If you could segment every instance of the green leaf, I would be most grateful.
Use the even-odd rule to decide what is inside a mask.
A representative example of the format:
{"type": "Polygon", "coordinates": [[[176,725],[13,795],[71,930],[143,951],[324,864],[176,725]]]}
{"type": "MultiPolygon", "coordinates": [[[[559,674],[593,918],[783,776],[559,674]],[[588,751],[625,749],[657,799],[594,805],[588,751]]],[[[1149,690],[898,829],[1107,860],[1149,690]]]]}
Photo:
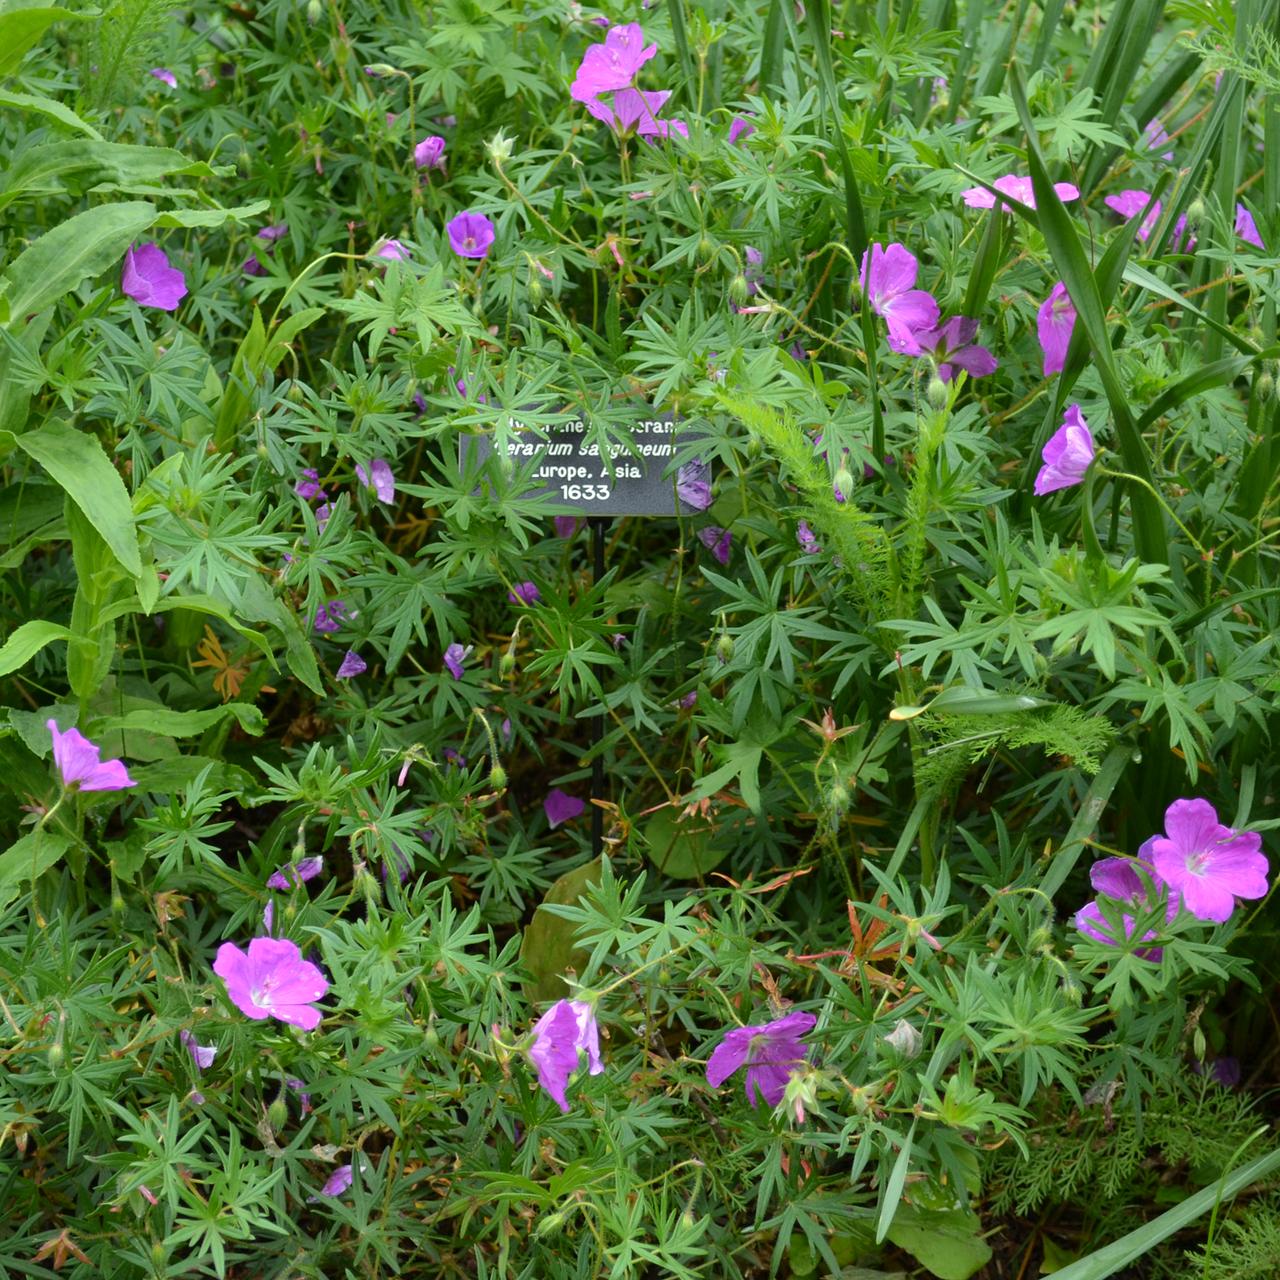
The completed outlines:
{"type": "MultiPolygon", "coordinates": [[[[569,988],[562,975],[570,967],[581,973],[589,959],[589,952],[575,946],[574,937],[578,924],[539,907],[525,930],[521,946],[521,961],[533,977],[533,982],[524,984],[525,997],[533,1002],[552,1001],[568,996],[569,988]]],[[[601,860],[597,859],[559,877],[548,890],[543,900],[544,905],[576,906],[588,887],[600,883],[601,860]]]]}
{"type": "Polygon", "coordinates": [[[187,789],[207,767],[210,771],[206,782],[210,791],[227,791],[244,796],[254,797],[262,791],[251,773],[239,767],[201,754],[171,756],[147,765],[130,765],[130,775],[134,778],[136,791],[171,795],[187,789]]]}
{"type": "Polygon", "coordinates": [[[72,640],[72,633],[64,626],[41,620],[35,620],[23,624],[14,630],[0,651],[0,677],[19,669],[45,646],[57,640],[72,640]]]}
{"type": "Polygon", "coordinates": [[[719,851],[710,849],[715,826],[705,819],[682,817],[665,806],[657,812],[645,826],[644,834],[649,856],[659,870],[676,879],[702,878],[717,866],[730,853],[730,846],[724,845],[719,851]]]}
{"type": "Polygon", "coordinates": [[[153,224],[157,210],[148,202],[124,202],[98,206],[58,224],[23,251],[7,268],[3,277],[9,284],[7,295],[11,313],[10,325],[22,327],[27,317],[55,303],[86,279],[97,276],[117,263],[136,238],[153,224]]]}
{"type": "Polygon", "coordinates": [[[907,720],[925,712],[959,714],[1002,714],[1021,711],[1028,711],[1055,704],[1055,700],[1028,695],[1019,695],[958,685],[945,690],[927,704],[897,707],[889,712],[891,720],[907,720]]]}
{"type": "MultiPolygon", "coordinates": [[[[233,614],[226,604],[216,598],[200,594],[190,595],[175,595],[159,598],[149,610],[142,602],[134,600],[120,602],[107,607],[100,615],[100,621],[107,622],[120,617],[141,612],[147,615],[175,610],[189,610],[217,617],[254,645],[274,663],[274,656],[265,638],[259,633],[245,626],[233,614]]],[[[251,616],[250,620],[268,621],[251,616]]]]}
{"type": "Polygon", "coordinates": [[[92,16],[54,7],[19,7],[10,3],[5,12],[0,12],[0,78],[12,75],[21,64],[26,54],[50,26],[57,22],[83,20],[92,16]]]}
{"type": "Polygon", "coordinates": [[[877,1222],[876,1245],[882,1243],[887,1236],[897,1213],[902,1206],[902,1193],[910,1166],[910,1160],[914,1147],[914,1134],[919,1119],[913,1120],[911,1128],[894,1163],[890,1176],[885,1185],[877,1222]]]}
{"type": "Polygon", "coordinates": [[[246,703],[230,702],[214,708],[196,711],[179,712],[157,705],[154,710],[134,710],[123,716],[112,716],[94,720],[89,727],[89,733],[96,735],[114,730],[132,730],[178,738],[191,737],[202,733],[229,716],[233,716],[245,731],[256,736],[263,734],[266,724],[264,714],[255,706],[246,703]]]}
{"type": "Polygon", "coordinates": [[[241,222],[260,217],[270,206],[270,200],[262,199],[247,205],[228,208],[217,207],[188,210],[172,210],[158,213],[154,226],[165,228],[173,227],[192,228],[219,228],[232,221],[241,222]]]}
{"type": "Polygon", "coordinates": [[[717,746],[715,750],[727,758],[728,763],[701,778],[685,798],[687,802],[710,798],[729,784],[734,778],[738,778],[743,799],[755,814],[760,812],[758,772],[764,749],[757,741],[745,740],[741,742],[730,742],[717,746]]]}
{"type": "Polygon", "coordinates": [[[34,111],[47,115],[99,141],[103,141],[102,135],[73,111],[56,100],[40,95],[33,95],[7,91],[0,88],[0,106],[5,106],[34,111]]]}
{"type": "Polygon", "coordinates": [[[1119,743],[1109,751],[1082,802],[1065,840],[1059,848],[1039,888],[1050,899],[1065,882],[1097,827],[1110,796],[1124,771],[1135,758],[1135,748],[1130,744],[1119,743]]]}
{"type": "Polygon", "coordinates": [[[972,1210],[929,1211],[905,1204],[897,1211],[887,1237],[895,1244],[909,1251],[939,1280],[967,1280],[990,1261],[993,1252],[979,1234],[979,1222],[972,1210]]]}
{"type": "Polygon", "coordinates": [[[68,837],[49,831],[36,831],[28,834],[9,847],[0,857],[0,906],[6,905],[16,897],[22,880],[29,881],[57,863],[71,846],[72,842],[68,837]]]}
{"type": "Polygon", "coordinates": [[[142,570],[131,500],[122,480],[95,437],[76,430],[60,419],[52,419],[39,429],[16,437],[17,444],[44,468],[71,498],[102,537],[129,575],[136,578],[142,570]]]}

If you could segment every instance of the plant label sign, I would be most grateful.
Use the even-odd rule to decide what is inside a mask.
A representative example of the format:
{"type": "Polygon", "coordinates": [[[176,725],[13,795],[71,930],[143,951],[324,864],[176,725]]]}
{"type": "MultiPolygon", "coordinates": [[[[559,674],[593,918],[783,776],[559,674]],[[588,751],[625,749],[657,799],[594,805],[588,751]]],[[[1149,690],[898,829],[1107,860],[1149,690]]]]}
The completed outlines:
{"type": "MultiPolygon", "coordinates": [[[[675,453],[677,430],[683,442],[704,432],[695,426],[682,428],[673,414],[668,412],[637,421],[630,427],[631,447],[619,441],[610,442],[610,458],[604,458],[596,441],[587,439],[587,426],[581,419],[534,427],[515,421],[507,455],[518,470],[531,469],[536,486],[521,496],[534,498],[546,495],[557,509],[580,516],[672,516],[700,511],[710,504],[709,465],[681,467],[679,477],[668,471],[675,453]]],[[[482,463],[496,452],[493,435],[463,436],[459,442],[459,464],[465,468],[474,458],[482,463]]]]}

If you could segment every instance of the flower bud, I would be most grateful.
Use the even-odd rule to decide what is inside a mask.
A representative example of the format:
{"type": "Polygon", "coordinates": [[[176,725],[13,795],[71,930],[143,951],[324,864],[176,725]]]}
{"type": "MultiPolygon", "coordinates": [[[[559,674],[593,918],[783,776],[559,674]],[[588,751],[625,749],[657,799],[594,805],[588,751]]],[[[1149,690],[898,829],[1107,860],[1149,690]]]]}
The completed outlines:
{"type": "Polygon", "coordinates": [[[323,14],[323,7],[322,0],[308,0],[306,11],[307,20],[310,25],[314,26],[319,20],[323,14]]]}
{"type": "Polygon", "coordinates": [[[735,645],[733,638],[727,634],[722,634],[719,639],[716,646],[716,653],[722,666],[731,662],[734,655],[735,645]]]}
{"type": "Polygon", "coordinates": [[[834,817],[841,818],[848,810],[851,804],[851,795],[846,786],[841,782],[836,782],[830,789],[827,796],[828,805],[834,817]]]}
{"type": "Polygon", "coordinates": [[[1203,200],[1197,197],[1188,208],[1186,214],[1187,224],[1190,229],[1198,228],[1206,216],[1206,209],[1203,200]]]}
{"type": "Polygon", "coordinates": [[[508,679],[514,674],[516,667],[516,660],[515,656],[512,652],[508,651],[501,656],[499,670],[501,679],[508,679]]]}
{"type": "Polygon", "coordinates": [[[545,289],[541,281],[536,274],[530,273],[527,284],[527,293],[530,306],[535,310],[540,307],[545,299],[545,289]]]}
{"type": "Polygon", "coordinates": [[[118,920],[122,920],[125,914],[126,908],[125,902],[121,894],[117,891],[112,895],[111,902],[111,909],[112,913],[118,920]]]}
{"type": "Polygon", "coordinates": [[[1074,23],[1077,13],[1077,5],[1070,0],[1067,1],[1062,10],[1062,20],[1069,26],[1074,23]]]}
{"type": "Polygon", "coordinates": [[[283,1093],[280,1093],[267,1108],[267,1119],[274,1133],[279,1133],[284,1127],[288,1119],[288,1109],[283,1093]]]}
{"type": "Polygon", "coordinates": [[[299,404],[305,402],[305,394],[301,385],[298,381],[294,380],[290,382],[285,394],[287,399],[292,403],[299,404]]]}
{"type": "Polygon", "coordinates": [[[439,1034],[434,1025],[434,1020],[429,1022],[424,1037],[424,1042],[427,1049],[433,1052],[439,1049],[440,1045],[440,1039],[439,1034]]]}
{"type": "Polygon", "coordinates": [[[568,1211],[558,1211],[541,1219],[533,1233],[535,1239],[544,1239],[556,1236],[561,1232],[568,1218],[568,1211]]]}
{"type": "Polygon", "coordinates": [[[65,1058],[65,1049],[61,1041],[51,1044],[47,1052],[47,1058],[50,1069],[54,1071],[59,1070],[62,1065],[65,1058]]]}
{"type": "Polygon", "coordinates": [[[366,74],[374,78],[383,78],[397,74],[397,69],[390,65],[385,63],[379,63],[366,66],[364,69],[366,74]]]}
{"type": "Polygon", "coordinates": [[[494,137],[486,141],[485,146],[487,153],[496,165],[500,165],[509,159],[512,153],[512,143],[514,139],[505,136],[504,132],[501,128],[494,137]]]}
{"type": "Polygon", "coordinates": [[[336,36],[331,42],[334,58],[339,67],[344,67],[349,60],[351,51],[351,41],[336,36]]]}
{"type": "Polygon", "coordinates": [[[493,791],[498,792],[505,790],[508,781],[507,774],[504,768],[498,764],[494,764],[489,775],[489,786],[493,791]]]}
{"type": "Polygon", "coordinates": [[[1060,989],[1067,1002],[1077,1008],[1081,1007],[1083,1002],[1083,994],[1080,984],[1069,976],[1064,976],[1060,985],[1060,989]]]}
{"type": "Polygon", "coordinates": [[[1198,1025],[1193,1033],[1193,1050],[1195,1057],[1198,1062],[1203,1063],[1207,1052],[1207,1045],[1206,1038],[1202,1029],[1198,1025]]]}
{"type": "Polygon", "coordinates": [[[1255,393],[1263,401],[1270,400],[1275,390],[1275,381],[1270,373],[1263,372],[1255,381],[1254,386],[1255,393]]]}
{"type": "Polygon", "coordinates": [[[713,241],[709,237],[704,234],[701,238],[698,243],[696,252],[698,261],[704,264],[709,263],[714,256],[716,247],[713,241]]]}
{"type": "Polygon", "coordinates": [[[156,1239],[151,1248],[151,1258],[154,1265],[158,1268],[163,1268],[167,1262],[167,1254],[163,1242],[156,1239]]]}
{"type": "Polygon", "coordinates": [[[835,473],[834,482],[834,489],[837,502],[844,502],[851,496],[854,486],[853,477],[845,464],[835,473]]]}
{"type": "Polygon", "coordinates": [[[763,448],[761,440],[758,436],[752,435],[748,441],[746,452],[749,461],[755,462],[762,456],[763,448]]]}
{"type": "Polygon", "coordinates": [[[934,376],[928,384],[927,393],[929,402],[935,410],[942,410],[946,406],[948,399],[948,388],[939,376],[934,376]]]}
{"type": "Polygon", "coordinates": [[[750,297],[750,286],[746,278],[742,273],[738,272],[731,279],[729,289],[731,299],[735,306],[740,307],[746,306],[750,297]]]}
{"type": "Polygon", "coordinates": [[[921,1033],[916,1027],[905,1019],[900,1019],[892,1032],[884,1037],[885,1042],[905,1058],[914,1059],[921,1051],[923,1040],[921,1033]]]}

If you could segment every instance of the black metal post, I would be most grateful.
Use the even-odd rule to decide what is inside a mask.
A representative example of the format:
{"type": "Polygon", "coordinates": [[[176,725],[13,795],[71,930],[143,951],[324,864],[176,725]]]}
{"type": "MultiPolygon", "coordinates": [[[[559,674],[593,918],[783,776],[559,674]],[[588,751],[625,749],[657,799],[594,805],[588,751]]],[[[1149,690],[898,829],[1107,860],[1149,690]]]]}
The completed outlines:
{"type": "MultiPolygon", "coordinates": [[[[591,530],[593,563],[593,586],[597,586],[605,574],[605,533],[607,522],[606,517],[589,517],[588,521],[591,530]]],[[[603,810],[598,804],[593,803],[591,829],[593,859],[601,857],[603,848],[603,810]]],[[[597,753],[592,761],[591,798],[594,802],[603,799],[604,783],[603,756],[597,753]]],[[[602,714],[592,717],[591,739],[593,750],[597,751],[604,735],[604,718],[602,714]]],[[[597,608],[596,617],[602,616],[603,608],[597,608]]]]}

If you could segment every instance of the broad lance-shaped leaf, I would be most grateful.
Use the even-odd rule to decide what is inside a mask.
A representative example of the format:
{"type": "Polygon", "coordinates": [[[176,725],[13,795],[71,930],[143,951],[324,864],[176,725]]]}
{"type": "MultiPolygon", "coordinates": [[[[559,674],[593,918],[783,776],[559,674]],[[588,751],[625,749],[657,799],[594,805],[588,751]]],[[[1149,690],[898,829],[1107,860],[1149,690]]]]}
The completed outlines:
{"type": "Polygon", "coordinates": [[[71,846],[70,838],[52,831],[38,830],[21,838],[0,855],[0,907],[7,905],[17,894],[21,882],[31,880],[33,874],[37,876],[57,863],[71,846]]]}
{"type": "Polygon", "coordinates": [[[58,22],[85,20],[93,15],[58,7],[13,6],[0,14],[0,78],[15,74],[24,57],[49,27],[58,22]]]}
{"type": "Polygon", "coordinates": [[[0,90],[0,106],[4,106],[37,112],[49,116],[98,141],[104,140],[99,132],[73,111],[54,99],[41,95],[34,95],[0,90]]]}
{"type": "MultiPolygon", "coordinates": [[[[1027,101],[1021,68],[1015,62],[1011,68],[1010,91],[1027,136],[1027,155],[1041,229],[1057,269],[1088,336],[1112,414],[1125,469],[1150,486],[1154,483],[1146,446],[1130,412],[1127,397],[1116,368],[1100,290],[1078,234],[1048,175],[1027,101]]],[[[1171,563],[1162,513],[1154,494],[1141,485],[1133,487],[1130,498],[1136,551],[1145,563],[1171,563]]]]}

